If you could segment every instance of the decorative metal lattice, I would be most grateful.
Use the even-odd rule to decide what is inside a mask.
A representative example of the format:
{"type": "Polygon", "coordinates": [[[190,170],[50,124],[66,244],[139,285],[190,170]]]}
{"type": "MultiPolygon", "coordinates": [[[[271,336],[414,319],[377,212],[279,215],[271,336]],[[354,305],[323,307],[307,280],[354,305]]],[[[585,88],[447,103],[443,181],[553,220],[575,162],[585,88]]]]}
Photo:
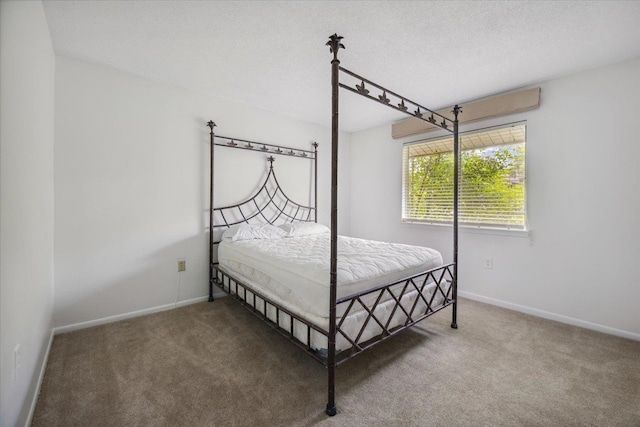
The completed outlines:
{"type": "Polygon", "coordinates": [[[316,207],[299,204],[289,198],[279,184],[273,168],[274,157],[269,155],[268,160],[270,164],[267,176],[261,187],[253,196],[238,204],[213,209],[214,213],[214,221],[213,228],[227,228],[237,224],[264,223],[273,224],[287,222],[313,222],[316,218],[316,207]]]}
{"type": "Polygon", "coordinates": [[[454,121],[413,101],[399,95],[377,84],[342,67],[338,67],[341,72],[356,80],[351,85],[340,82],[339,86],[347,90],[387,106],[398,111],[409,115],[453,133],[453,125],[454,121]],[[379,94],[372,94],[367,85],[371,88],[375,88],[379,94]]]}
{"type": "MultiPolygon", "coordinates": [[[[250,150],[259,151],[271,154],[291,156],[304,158],[315,159],[316,151],[299,149],[277,145],[264,143],[229,137],[219,135],[215,135],[216,141],[222,140],[227,142],[215,142],[214,145],[219,146],[250,150]]],[[[314,142],[313,145],[316,149],[318,144],[314,142]]]]}
{"type": "Polygon", "coordinates": [[[326,364],[326,356],[312,348],[312,333],[317,333],[326,337],[328,332],[298,316],[243,283],[217,266],[213,282],[225,292],[235,299],[241,302],[245,308],[262,320],[279,333],[284,336],[297,346],[303,349],[318,362],[326,364]],[[304,334],[295,334],[300,327],[304,328],[304,334]]]}
{"type": "Polygon", "coordinates": [[[337,324],[336,332],[346,339],[351,345],[350,349],[343,351],[337,355],[337,364],[340,364],[370,347],[394,335],[446,307],[454,302],[452,295],[454,281],[453,264],[447,264],[417,275],[342,298],[338,299],[336,305],[348,306],[345,310],[337,324]],[[363,310],[368,314],[358,331],[348,331],[343,328],[344,323],[349,314],[363,310]],[[380,330],[378,335],[366,340],[362,339],[367,328],[372,321],[376,323],[380,330]],[[392,322],[397,316],[404,317],[403,321],[392,322]],[[381,307],[381,305],[390,303],[392,307],[381,307]],[[374,299],[373,305],[369,302],[374,299]]]}
{"type": "MultiPolygon", "coordinates": [[[[338,300],[337,305],[347,306],[344,312],[337,320],[337,331],[349,344],[336,355],[337,366],[379,343],[445,308],[453,303],[452,294],[454,283],[452,264],[448,264],[405,279],[347,296],[338,300]],[[348,315],[364,310],[368,315],[356,328],[350,331],[343,327],[348,315]],[[363,340],[364,333],[372,321],[378,325],[380,332],[371,338],[363,340]],[[404,320],[390,326],[397,315],[403,316],[404,320]],[[377,313],[378,308],[384,304],[391,305],[377,313]]],[[[311,356],[320,363],[327,365],[327,355],[323,350],[317,351],[312,345],[312,334],[318,334],[328,338],[328,331],[293,313],[236,278],[216,264],[213,282],[226,293],[242,303],[244,307],[299,347],[303,348],[311,356]]]]}

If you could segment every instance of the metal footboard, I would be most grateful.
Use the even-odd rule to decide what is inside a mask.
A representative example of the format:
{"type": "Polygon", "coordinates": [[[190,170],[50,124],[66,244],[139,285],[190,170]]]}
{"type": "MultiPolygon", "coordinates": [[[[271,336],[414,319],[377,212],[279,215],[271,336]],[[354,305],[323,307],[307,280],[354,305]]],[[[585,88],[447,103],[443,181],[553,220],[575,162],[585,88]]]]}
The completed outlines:
{"type": "Polygon", "coordinates": [[[335,305],[340,306],[348,306],[341,318],[337,319],[336,332],[346,339],[351,345],[350,349],[342,351],[336,355],[336,364],[339,365],[381,342],[414,325],[424,319],[454,303],[453,292],[455,285],[453,270],[454,263],[451,263],[393,282],[338,299],[335,305]],[[355,338],[347,333],[343,328],[344,321],[353,310],[363,310],[367,311],[367,316],[355,338]],[[375,337],[367,340],[362,340],[363,334],[371,321],[375,322],[381,328],[381,333],[375,337]],[[388,315],[376,314],[376,310],[381,303],[387,301],[393,301],[393,307],[388,315]],[[402,323],[393,325],[393,321],[397,313],[406,318],[402,323]],[[362,301],[366,297],[370,299],[376,298],[372,306],[362,301]],[[414,298],[404,298],[414,293],[414,298]]]}
{"type": "MultiPolygon", "coordinates": [[[[351,345],[336,354],[336,364],[340,365],[379,343],[397,334],[454,303],[453,294],[455,283],[453,272],[454,264],[450,263],[394,282],[369,289],[338,299],[337,306],[347,307],[340,318],[336,319],[336,332],[351,345]],[[345,320],[349,315],[363,310],[368,314],[357,331],[350,332],[343,327],[345,320]],[[377,323],[382,332],[364,340],[364,333],[371,322],[377,323]],[[392,306],[388,315],[376,314],[376,310],[381,304],[390,302],[392,306]],[[405,317],[402,322],[393,322],[397,315],[405,317]],[[375,300],[370,305],[366,300],[375,300]]],[[[328,366],[327,351],[317,351],[312,345],[312,333],[318,333],[328,339],[329,332],[270,299],[214,263],[214,272],[213,283],[243,305],[246,309],[323,365],[328,366]]]]}

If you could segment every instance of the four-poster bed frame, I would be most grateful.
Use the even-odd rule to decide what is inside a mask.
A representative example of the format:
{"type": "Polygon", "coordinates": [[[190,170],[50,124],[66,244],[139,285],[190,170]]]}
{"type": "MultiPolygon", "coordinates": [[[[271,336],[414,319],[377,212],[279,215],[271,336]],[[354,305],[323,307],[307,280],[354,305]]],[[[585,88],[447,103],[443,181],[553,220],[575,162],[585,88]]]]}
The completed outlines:
{"type": "Polygon", "coordinates": [[[452,328],[457,328],[458,201],[459,161],[458,118],[461,108],[457,105],[452,109],[453,120],[397,94],[340,66],[338,51],[344,48],[340,36],[333,34],[327,44],[332,54],[332,134],[329,317],[328,330],[320,327],[248,285],[214,261],[215,246],[219,243],[214,237],[215,230],[243,223],[258,222],[273,224],[277,222],[317,222],[317,143],[313,143],[313,151],[215,135],[213,120],[207,123],[210,129],[210,143],[209,288],[210,292],[209,301],[213,301],[213,288],[214,284],[242,303],[247,309],[328,368],[328,400],[325,411],[330,416],[336,415],[335,394],[335,371],[337,366],[375,345],[443,309],[452,305],[452,328]],[[430,123],[453,134],[454,146],[453,254],[453,262],[386,284],[337,299],[338,225],[337,210],[339,123],[339,88],[344,89],[430,123]],[[238,204],[214,208],[214,150],[215,146],[258,151],[269,154],[269,171],[263,184],[253,196],[238,204]],[[314,177],[314,206],[301,205],[288,198],[277,180],[273,167],[274,155],[289,156],[313,161],[314,177]],[[358,310],[366,310],[367,316],[359,332],[354,336],[342,328],[345,318],[358,310]],[[387,321],[376,316],[376,309],[383,299],[394,304],[387,321]],[[369,340],[362,340],[363,333],[370,322],[376,323],[383,332],[369,340]],[[327,351],[318,351],[312,347],[312,334],[326,336],[327,351]],[[352,346],[336,353],[336,338],[339,334],[352,346]],[[395,326],[390,323],[396,312],[406,317],[404,323],[395,326]],[[340,81],[340,75],[357,82],[354,86],[340,81]],[[336,316],[337,306],[347,307],[339,320],[336,316]],[[409,293],[417,293],[415,299],[408,302],[402,298],[409,293]],[[375,97],[367,87],[376,89],[380,93],[375,97]],[[436,295],[443,297],[441,302],[435,302],[436,295]],[[419,303],[427,307],[417,309],[419,303]],[[301,334],[301,328],[307,332],[301,334]]]}

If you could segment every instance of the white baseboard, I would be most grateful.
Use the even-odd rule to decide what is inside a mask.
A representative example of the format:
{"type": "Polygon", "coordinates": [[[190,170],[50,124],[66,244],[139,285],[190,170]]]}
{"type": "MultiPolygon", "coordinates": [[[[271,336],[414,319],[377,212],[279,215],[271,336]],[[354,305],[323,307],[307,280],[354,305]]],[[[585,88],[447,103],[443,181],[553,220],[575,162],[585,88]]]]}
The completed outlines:
{"type": "Polygon", "coordinates": [[[202,302],[208,301],[208,296],[202,296],[204,297],[200,297],[182,301],[177,302],[175,305],[176,308],[181,307],[182,307],[197,303],[202,302]]]}
{"type": "Polygon", "coordinates": [[[32,402],[30,408],[29,414],[24,427],[29,427],[31,424],[34,416],[37,403],[40,392],[43,379],[48,361],[49,354],[51,349],[54,336],[54,329],[52,329],[50,335],[45,354],[41,365],[36,388],[32,397],[32,402]]]}
{"type": "Polygon", "coordinates": [[[202,297],[180,301],[176,303],[167,304],[146,309],[139,310],[131,312],[88,321],[54,328],[53,333],[55,335],[109,323],[155,313],[209,300],[207,295],[202,297]]]}
{"type": "Polygon", "coordinates": [[[614,328],[582,320],[541,310],[520,305],[468,292],[459,290],[458,295],[462,297],[524,313],[547,319],[556,321],[600,332],[625,338],[633,340],[640,341],[640,334],[635,333],[614,328]]]}

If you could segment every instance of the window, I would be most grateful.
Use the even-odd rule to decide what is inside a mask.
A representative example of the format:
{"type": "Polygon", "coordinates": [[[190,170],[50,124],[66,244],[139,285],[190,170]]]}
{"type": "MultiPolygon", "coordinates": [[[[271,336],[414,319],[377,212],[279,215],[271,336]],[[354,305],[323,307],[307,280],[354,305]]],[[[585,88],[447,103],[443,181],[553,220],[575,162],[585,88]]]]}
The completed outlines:
{"type": "MultiPolygon", "coordinates": [[[[519,123],[508,127],[494,128],[460,134],[461,147],[459,217],[459,225],[491,228],[526,229],[525,145],[526,141],[526,124],[519,123]]],[[[403,222],[452,223],[453,216],[453,136],[439,139],[405,144],[403,148],[403,222]]]]}

